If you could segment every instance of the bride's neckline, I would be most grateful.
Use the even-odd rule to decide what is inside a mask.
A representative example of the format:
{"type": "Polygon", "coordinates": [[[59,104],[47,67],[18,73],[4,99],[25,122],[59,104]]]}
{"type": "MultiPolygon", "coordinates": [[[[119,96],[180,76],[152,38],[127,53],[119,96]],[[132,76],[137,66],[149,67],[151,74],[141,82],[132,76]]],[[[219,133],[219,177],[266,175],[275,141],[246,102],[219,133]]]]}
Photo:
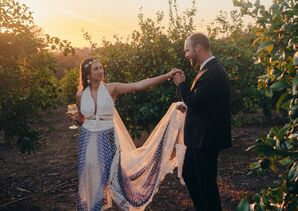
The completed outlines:
{"type": "Polygon", "coordinates": [[[92,91],[90,86],[88,86],[91,98],[94,105],[94,115],[98,114],[97,113],[97,107],[98,105],[97,100],[99,99],[97,99],[102,85],[104,85],[102,81],[100,81],[96,92],[95,99],[93,95],[92,96],[92,91]]]}
{"type": "Polygon", "coordinates": [[[105,83],[101,81],[100,82],[100,83],[98,87],[98,89],[96,93],[96,97],[95,99],[92,95],[91,88],[92,87],[88,86],[90,96],[92,100],[94,107],[94,115],[98,114],[97,113],[98,101],[99,100],[101,99],[96,99],[99,97],[99,93],[102,88],[104,92],[104,88],[105,90],[108,93],[106,93],[110,98],[114,106],[115,103],[109,91],[105,85],[105,83]]]}

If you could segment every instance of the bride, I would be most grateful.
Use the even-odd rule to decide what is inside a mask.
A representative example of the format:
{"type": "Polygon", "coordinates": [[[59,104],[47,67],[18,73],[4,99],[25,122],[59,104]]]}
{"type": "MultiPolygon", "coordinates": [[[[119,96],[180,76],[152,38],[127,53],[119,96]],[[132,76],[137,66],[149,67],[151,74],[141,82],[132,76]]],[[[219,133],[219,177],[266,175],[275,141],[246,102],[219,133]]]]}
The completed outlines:
{"type": "MultiPolygon", "coordinates": [[[[171,79],[180,70],[173,70],[166,74],[133,83],[104,83],[104,71],[103,66],[96,58],[87,58],[81,64],[81,77],[80,81],[82,89],[77,92],[77,103],[78,113],[77,120],[82,126],[80,130],[80,135],[78,147],[78,169],[79,185],[77,201],[77,210],[102,210],[111,206],[111,198],[115,201],[118,206],[125,210],[143,210],[150,202],[157,191],[160,183],[168,172],[172,172],[175,166],[182,166],[184,153],[183,134],[184,114],[180,112],[175,108],[175,104],[172,104],[168,111],[158,124],[142,147],[136,148],[130,136],[114,106],[118,96],[124,94],[144,90],[162,83],[168,79],[171,79]]],[[[178,176],[181,175],[181,169],[178,167],[178,176]]]]}

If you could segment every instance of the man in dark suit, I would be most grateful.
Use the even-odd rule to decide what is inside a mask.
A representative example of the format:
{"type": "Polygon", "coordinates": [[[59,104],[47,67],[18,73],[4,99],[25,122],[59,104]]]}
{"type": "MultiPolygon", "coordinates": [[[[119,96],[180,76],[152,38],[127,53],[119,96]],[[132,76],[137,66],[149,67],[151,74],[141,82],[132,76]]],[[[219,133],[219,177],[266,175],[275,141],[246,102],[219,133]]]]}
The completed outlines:
{"type": "MultiPolygon", "coordinates": [[[[230,92],[229,81],[228,76],[225,70],[211,53],[208,39],[203,33],[196,33],[186,38],[184,48],[186,58],[189,59],[192,66],[201,68],[190,89],[185,82],[185,76],[183,72],[177,73],[174,77],[174,83],[176,84],[178,93],[181,98],[187,107],[184,132],[184,142],[187,147],[185,157],[182,174],[196,210],[203,211],[218,211],[222,210],[220,200],[216,179],[217,179],[217,168],[218,152],[222,149],[231,147],[230,92]]],[[[178,109],[184,111],[185,107],[179,105],[178,109]]]]}

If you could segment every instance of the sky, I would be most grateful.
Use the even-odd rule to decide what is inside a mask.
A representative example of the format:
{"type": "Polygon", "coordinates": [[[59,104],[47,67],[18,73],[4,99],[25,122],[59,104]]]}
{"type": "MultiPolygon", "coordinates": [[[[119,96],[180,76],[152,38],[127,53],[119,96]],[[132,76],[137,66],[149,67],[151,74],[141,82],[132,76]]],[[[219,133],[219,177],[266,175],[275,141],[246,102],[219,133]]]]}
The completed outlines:
{"type": "MultiPolygon", "coordinates": [[[[113,35],[117,35],[125,39],[129,37],[134,30],[138,29],[138,16],[141,6],[144,17],[155,18],[158,11],[164,11],[166,15],[169,8],[168,0],[81,0],[20,0],[20,2],[27,5],[33,13],[35,24],[41,27],[45,33],[70,41],[74,47],[82,47],[89,46],[88,42],[84,40],[82,30],[88,32],[91,36],[93,41],[99,43],[103,36],[108,40],[113,40],[113,35]]],[[[197,29],[206,33],[206,26],[219,15],[220,10],[228,12],[235,9],[231,0],[197,0],[197,15],[194,20],[197,29]]],[[[192,0],[178,0],[176,1],[180,15],[186,8],[191,8],[192,0]]],[[[267,6],[273,1],[271,0],[261,0],[261,3],[267,6]]],[[[252,22],[248,18],[245,23],[252,22]]],[[[165,15],[165,21],[167,18],[165,15]]]]}

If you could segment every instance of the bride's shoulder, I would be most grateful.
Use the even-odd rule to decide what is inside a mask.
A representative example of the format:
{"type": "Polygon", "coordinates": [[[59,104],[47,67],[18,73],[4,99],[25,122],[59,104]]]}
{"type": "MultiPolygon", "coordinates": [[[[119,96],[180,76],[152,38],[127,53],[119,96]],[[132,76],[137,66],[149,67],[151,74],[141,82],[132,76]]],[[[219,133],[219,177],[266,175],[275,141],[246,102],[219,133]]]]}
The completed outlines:
{"type": "Polygon", "coordinates": [[[115,90],[116,86],[117,88],[117,83],[113,82],[111,83],[106,83],[105,86],[111,91],[115,90]]]}
{"type": "Polygon", "coordinates": [[[115,98],[117,95],[117,91],[118,87],[117,89],[119,83],[115,82],[111,82],[113,83],[109,83],[105,84],[107,89],[112,97],[115,98]]]}

